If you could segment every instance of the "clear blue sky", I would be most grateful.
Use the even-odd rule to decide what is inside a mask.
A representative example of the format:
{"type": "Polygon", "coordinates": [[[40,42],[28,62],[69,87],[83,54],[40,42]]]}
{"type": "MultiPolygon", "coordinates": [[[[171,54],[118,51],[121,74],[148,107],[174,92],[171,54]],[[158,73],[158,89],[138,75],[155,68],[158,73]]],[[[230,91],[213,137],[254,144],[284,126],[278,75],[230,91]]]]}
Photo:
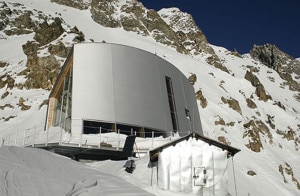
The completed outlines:
{"type": "Polygon", "coordinates": [[[137,0],[143,3],[145,7],[158,11],[162,8],[177,7],[182,11],[191,14],[199,27],[203,32],[208,40],[211,44],[224,47],[230,50],[236,49],[242,54],[247,53],[252,49],[254,44],[258,45],[262,45],[267,43],[274,44],[280,49],[286,53],[296,58],[300,57],[300,0],[137,0]]]}

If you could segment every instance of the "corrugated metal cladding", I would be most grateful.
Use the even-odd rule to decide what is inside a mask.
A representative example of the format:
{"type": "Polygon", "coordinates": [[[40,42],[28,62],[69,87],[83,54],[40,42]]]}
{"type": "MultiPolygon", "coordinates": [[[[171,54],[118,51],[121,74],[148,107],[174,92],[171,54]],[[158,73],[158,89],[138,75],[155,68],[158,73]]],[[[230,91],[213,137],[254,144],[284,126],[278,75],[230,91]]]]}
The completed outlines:
{"type": "Polygon", "coordinates": [[[202,135],[201,123],[195,96],[194,89],[187,79],[178,69],[168,62],[161,58],[151,53],[135,48],[122,45],[102,43],[83,43],[74,45],[73,68],[72,103],[72,132],[81,132],[82,120],[87,119],[91,120],[124,124],[144,127],[156,130],[169,131],[173,130],[169,103],[166,84],[166,77],[171,78],[177,117],[178,130],[180,135],[184,135],[190,131],[195,131],[202,135]],[[189,112],[190,118],[186,117],[189,112]]]}

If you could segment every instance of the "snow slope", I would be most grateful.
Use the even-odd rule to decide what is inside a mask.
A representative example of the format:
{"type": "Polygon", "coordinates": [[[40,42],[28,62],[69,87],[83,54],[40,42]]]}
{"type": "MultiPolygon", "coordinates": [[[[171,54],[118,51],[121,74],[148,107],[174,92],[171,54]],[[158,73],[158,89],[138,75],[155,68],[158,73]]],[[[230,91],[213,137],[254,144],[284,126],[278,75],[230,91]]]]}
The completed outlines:
{"type": "MultiPolygon", "coordinates": [[[[287,132],[291,128],[299,135],[300,113],[300,104],[294,98],[295,92],[289,90],[287,86],[282,86],[283,81],[276,72],[255,61],[247,54],[240,58],[233,55],[227,49],[216,46],[212,46],[216,53],[230,72],[229,74],[206,63],[207,54],[201,54],[193,57],[181,54],[171,48],[155,42],[153,38],[143,36],[119,29],[104,28],[93,21],[89,10],[80,10],[56,4],[46,0],[10,0],[6,2],[22,3],[28,9],[40,11],[47,15],[58,16],[63,18],[66,24],[76,27],[85,34],[87,40],[92,39],[96,42],[103,41],[128,45],[154,53],[170,62],[180,69],[187,77],[192,73],[197,74],[197,80],[194,86],[195,91],[201,89],[208,103],[207,108],[202,108],[199,104],[199,110],[203,128],[205,135],[213,139],[224,136],[231,145],[242,150],[235,156],[228,171],[230,182],[229,190],[232,195],[300,195],[300,187],[294,179],[300,181],[300,170],[299,147],[295,141],[286,139],[276,131],[279,130],[287,132]],[[257,153],[246,147],[250,139],[245,136],[245,124],[252,120],[260,120],[265,123],[268,119],[268,115],[274,116],[272,123],[276,126],[276,130],[269,127],[272,135],[271,141],[267,135],[261,133],[260,137],[263,145],[261,152],[257,153]],[[255,74],[264,85],[266,92],[271,95],[273,100],[261,101],[255,94],[255,88],[244,77],[250,66],[260,70],[255,74]],[[221,97],[238,99],[242,114],[233,110],[221,101],[221,97]],[[245,99],[252,96],[257,108],[251,110],[247,105],[245,99]],[[225,121],[225,125],[218,125],[214,123],[221,118],[225,121]],[[275,105],[279,102],[285,106],[285,110],[275,105]],[[248,175],[248,171],[253,171],[256,175],[248,175]],[[283,172],[279,172],[281,165],[283,172]],[[232,122],[233,126],[226,125],[232,122]]],[[[98,173],[68,159],[57,158],[50,153],[32,149],[6,147],[0,149],[1,163],[1,195],[27,195],[28,191],[32,195],[46,195],[50,193],[76,195],[89,195],[98,191],[104,195],[114,192],[108,189],[103,193],[102,186],[110,187],[113,183],[106,184],[98,179],[98,173]],[[86,177],[93,173],[91,178],[86,177]],[[18,187],[15,191],[12,187],[18,187]]],[[[16,107],[1,109],[1,116],[0,137],[34,127],[43,131],[46,111],[46,105],[39,109],[40,104],[48,97],[49,92],[41,89],[31,90],[22,90],[14,88],[9,90],[10,96],[0,101],[1,105],[10,104],[16,107]],[[32,106],[30,110],[21,111],[17,106],[20,95],[32,106]],[[14,116],[10,120],[6,121],[2,119],[14,116]]],[[[25,67],[26,57],[22,50],[22,45],[33,38],[32,34],[16,36],[5,36],[5,39],[0,39],[0,58],[15,66],[0,69],[2,73],[12,73],[16,80],[21,81],[25,79],[16,74],[25,67]]],[[[131,176],[122,170],[124,162],[107,161],[91,164],[97,168],[109,172],[157,195],[169,195],[171,194],[151,187],[149,179],[140,174],[149,174],[150,170],[147,167],[148,159],[137,160],[137,169],[131,176]]],[[[123,184],[118,179],[106,173],[101,178],[109,179],[113,182],[123,184]]],[[[67,36],[63,40],[71,44],[71,38],[67,36]]],[[[6,92],[7,88],[1,88],[0,95],[6,92]]]]}
{"type": "Polygon", "coordinates": [[[87,195],[91,196],[95,195],[125,195],[148,196],[154,195],[112,174],[100,171],[66,158],[47,151],[36,149],[4,146],[0,148],[0,181],[0,195],[4,196],[41,195],[45,196],[62,195],[70,196],[81,195],[87,195]]]}

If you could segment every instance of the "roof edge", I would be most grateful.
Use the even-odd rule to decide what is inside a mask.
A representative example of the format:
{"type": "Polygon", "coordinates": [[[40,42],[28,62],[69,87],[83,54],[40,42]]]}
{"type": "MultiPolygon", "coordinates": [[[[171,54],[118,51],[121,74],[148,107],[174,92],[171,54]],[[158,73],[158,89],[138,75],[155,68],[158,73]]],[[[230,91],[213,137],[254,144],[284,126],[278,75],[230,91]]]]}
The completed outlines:
{"type": "Polygon", "coordinates": [[[227,145],[224,144],[217,141],[204,136],[202,136],[195,132],[193,132],[188,135],[175,140],[149,151],[150,157],[150,161],[152,162],[156,162],[158,159],[158,155],[163,149],[171,146],[175,146],[178,143],[182,141],[187,140],[190,138],[195,138],[203,141],[209,144],[209,145],[213,145],[218,147],[224,150],[227,150],[228,152],[228,157],[234,156],[234,155],[240,151],[241,151],[240,149],[227,145]]]}

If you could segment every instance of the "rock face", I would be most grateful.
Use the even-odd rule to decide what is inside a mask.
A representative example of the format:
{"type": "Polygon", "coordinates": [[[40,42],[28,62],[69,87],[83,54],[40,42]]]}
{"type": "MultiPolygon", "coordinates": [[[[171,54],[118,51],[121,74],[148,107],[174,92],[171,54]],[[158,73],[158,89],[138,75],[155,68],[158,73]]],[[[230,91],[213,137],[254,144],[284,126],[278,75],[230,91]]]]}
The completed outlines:
{"type": "Polygon", "coordinates": [[[37,56],[31,55],[27,57],[27,63],[26,67],[27,67],[21,74],[25,75],[27,79],[24,85],[25,89],[40,88],[50,90],[51,90],[52,86],[53,85],[60,70],[60,65],[56,59],[53,55],[45,56],[47,57],[38,58],[37,56]]]}
{"type": "Polygon", "coordinates": [[[207,104],[207,100],[204,96],[201,90],[198,90],[196,93],[196,99],[200,101],[200,104],[202,108],[206,108],[208,103],[207,104]]]}
{"type": "MultiPolygon", "coordinates": [[[[26,89],[39,88],[50,90],[51,89],[60,70],[61,62],[56,59],[60,58],[66,58],[70,47],[65,46],[64,42],[58,41],[62,36],[66,36],[67,32],[71,32],[73,34],[75,42],[79,42],[84,40],[84,35],[79,30],[74,27],[73,29],[64,29],[63,25],[66,26],[59,17],[49,17],[35,10],[27,10],[20,4],[15,4],[13,5],[23,9],[21,12],[10,8],[6,3],[0,3],[0,16],[1,20],[0,25],[0,29],[8,36],[19,35],[31,33],[34,33],[33,40],[28,42],[22,46],[23,52],[27,56],[27,60],[25,68],[14,76],[7,74],[0,75],[0,88],[6,87],[10,89],[16,86],[21,90],[24,86],[26,89]],[[15,76],[25,76],[26,80],[21,84],[15,84],[15,76]],[[47,52],[45,54],[45,48],[47,52]],[[41,54],[43,50],[43,54],[41,54]]],[[[9,66],[9,64],[1,61],[0,66],[2,67],[9,66]]],[[[69,1],[60,1],[64,3],[69,1]]]]}
{"type": "Polygon", "coordinates": [[[76,8],[82,10],[88,9],[90,5],[90,1],[92,0],[75,0],[77,1],[71,0],[49,0],[52,2],[59,3],[57,4],[65,5],[76,8]]]}
{"type": "Polygon", "coordinates": [[[240,114],[242,114],[242,112],[238,101],[232,98],[228,99],[227,99],[223,97],[221,97],[222,102],[229,105],[230,109],[231,108],[240,114]]]}
{"type": "Polygon", "coordinates": [[[117,7],[116,4],[119,1],[115,0],[92,0],[91,7],[91,11],[92,17],[94,20],[96,22],[105,27],[109,27],[113,28],[120,27],[119,21],[114,16],[117,10],[115,7],[117,7]]]}
{"type": "MultiPolygon", "coordinates": [[[[113,28],[122,28],[127,31],[131,31],[146,36],[151,36],[158,42],[172,47],[180,53],[197,55],[203,52],[211,54],[207,61],[210,64],[227,72],[228,70],[220,62],[214,51],[209,45],[205,36],[195,23],[191,15],[187,13],[181,12],[178,8],[163,9],[157,12],[146,8],[141,3],[136,0],[127,0],[125,5],[118,0],[80,0],[76,1],[68,0],[50,0],[52,2],[80,9],[90,9],[93,20],[103,26],[113,28]]],[[[75,27],[71,29],[65,29],[63,22],[59,17],[50,17],[36,11],[28,10],[24,8],[22,12],[18,12],[9,8],[6,3],[2,3],[0,10],[0,29],[8,36],[34,33],[34,40],[23,45],[23,50],[27,57],[26,69],[25,69],[17,75],[25,75],[27,79],[24,84],[15,84],[20,88],[26,87],[26,89],[35,88],[51,89],[61,65],[56,59],[56,57],[66,58],[69,49],[62,41],[55,44],[52,43],[69,33],[76,34],[73,40],[75,44],[85,40],[83,33],[75,27]],[[39,53],[47,46],[49,54],[40,57],[39,53]],[[32,16],[39,16],[37,18],[32,16]]],[[[4,87],[9,80],[1,80],[1,86],[4,87]]],[[[21,3],[13,5],[22,7],[21,3]]],[[[10,87],[15,85],[10,81],[10,87]]],[[[202,105],[205,107],[205,100],[202,105]]]]}
{"type": "MultiPolygon", "coordinates": [[[[191,15],[183,12],[176,8],[163,9],[157,12],[146,8],[141,3],[136,0],[127,0],[125,5],[118,0],[50,0],[53,2],[83,10],[90,8],[93,20],[103,26],[113,28],[122,28],[127,31],[131,31],[146,36],[152,36],[156,41],[174,48],[179,52],[185,54],[199,54],[203,52],[214,54],[213,50],[208,44],[206,37],[195,23],[191,15]]],[[[30,11],[26,12],[12,20],[8,16],[14,13],[4,5],[0,17],[0,30],[4,29],[7,24],[10,23],[14,24],[15,28],[5,30],[6,35],[18,35],[28,33],[36,32],[35,38],[39,43],[44,44],[48,43],[56,38],[63,33],[63,29],[60,25],[58,19],[55,19],[55,22],[51,24],[47,24],[46,19],[45,22],[37,26],[35,21],[32,20],[30,11]]]]}
{"type": "Polygon", "coordinates": [[[245,79],[249,81],[250,83],[251,81],[252,86],[256,88],[255,94],[259,97],[259,99],[264,101],[271,100],[272,100],[272,97],[266,93],[265,89],[263,85],[255,75],[251,72],[247,71],[245,75],[245,79]]]}
{"type": "Polygon", "coordinates": [[[280,71],[282,64],[285,64],[288,60],[292,58],[281,51],[274,45],[268,44],[266,44],[262,46],[258,46],[254,45],[253,49],[250,51],[250,55],[255,59],[259,60],[260,61],[264,64],[273,69],[280,72],[280,71]]]}
{"type": "Polygon", "coordinates": [[[248,98],[246,99],[247,105],[248,107],[253,109],[258,107],[257,106],[250,98],[248,98]]]}
{"type": "Polygon", "coordinates": [[[188,79],[193,86],[196,82],[197,80],[197,78],[196,74],[191,74],[188,79]]]}
{"type": "Polygon", "coordinates": [[[254,170],[250,170],[246,173],[251,176],[257,175],[256,172],[252,171],[254,170]]]}
{"type": "Polygon", "coordinates": [[[35,30],[35,34],[34,39],[42,45],[43,45],[47,44],[61,36],[64,31],[64,30],[61,25],[62,22],[60,18],[56,17],[52,23],[50,24],[49,25],[46,21],[41,24],[39,24],[37,29],[35,30]]]}
{"type": "Polygon", "coordinates": [[[248,123],[244,124],[245,131],[243,136],[244,138],[247,137],[249,141],[249,143],[245,145],[250,149],[255,152],[260,152],[263,147],[262,143],[263,137],[267,138],[268,139],[270,144],[272,143],[273,136],[268,128],[262,121],[258,120],[250,120],[248,123]]]}
{"type": "Polygon", "coordinates": [[[291,90],[300,92],[300,83],[295,80],[300,78],[300,62],[289,55],[283,52],[274,45],[268,44],[266,44],[262,46],[258,46],[254,45],[253,49],[250,51],[250,55],[255,59],[260,61],[262,63],[274,70],[280,75],[280,77],[286,81],[285,85],[288,85],[290,89],[291,90]],[[292,75],[296,75],[293,79],[292,75]]]}
{"type": "Polygon", "coordinates": [[[208,44],[206,37],[196,24],[192,16],[189,14],[181,12],[178,8],[170,8],[168,9],[163,9],[158,12],[158,13],[163,20],[167,23],[176,35],[176,42],[181,42],[183,47],[189,51],[191,53],[196,55],[202,52],[206,52],[209,53],[214,54],[213,50],[208,44]]]}
{"type": "Polygon", "coordinates": [[[206,61],[208,64],[212,65],[217,68],[227,73],[229,73],[228,69],[222,64],[220,59],[219,58],[216,54],[213,54],[207,58],[206,61]]]}
{"type": "Polygon", "coordinates": [[[286,161],[284,164],[280,164],[278,168],[278,169],[281,174],[283,178],[284,183],[287,183],[288,182],[287,179],[288,176],[291,176],[292,180],[297,187],[298,190],[300,190],[300,184],[296,178],[295,178],[293,169],[286,161]]]}
{"type": "Polygon", "coordinates": [[[117,5],[121,2],[117,0],[92,0],[91,5],[91,11],[93,20],[105,27],[116,28],[122,28],[127,31],[131,31],[146,36],[152,36],[156,41],[174,48],[179,52],[185,54],[199,54],[204,51],[209,53],[214,54],[213,49],[209,46],[205,36],[195,23],[191,15],[183,12],[176,8],[164,9],[157,12],[153,10],[150,10],[144,7],[143,4],[135,0],[129,0],[123,5],[117,5]]]}

